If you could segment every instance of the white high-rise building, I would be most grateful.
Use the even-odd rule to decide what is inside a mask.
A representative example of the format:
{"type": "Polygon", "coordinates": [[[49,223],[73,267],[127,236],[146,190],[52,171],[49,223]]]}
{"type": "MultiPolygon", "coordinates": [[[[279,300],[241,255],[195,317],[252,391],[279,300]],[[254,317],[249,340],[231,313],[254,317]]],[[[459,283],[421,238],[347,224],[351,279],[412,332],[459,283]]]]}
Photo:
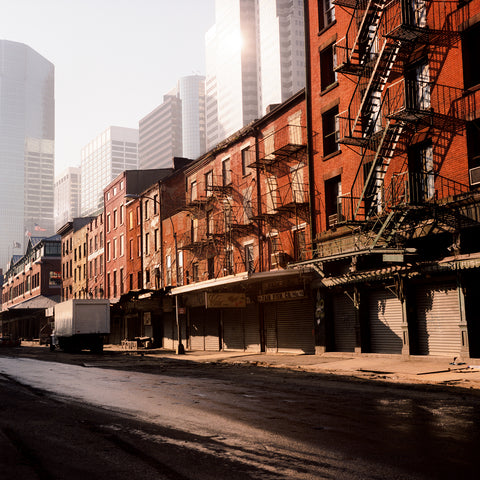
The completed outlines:
{"type": "Polygon", "coordinates": [[[205,128],[205,77],[200,75],[191,75],[180,78],[178,82],[178,87],[179,97],[181,101],[182,115],[182,154],[185,158],[195,159],[202,155],[206,151],[205,128]]]}
{"type": "Polygon", "coordinates": [[[57,176],[55,180],[54,191],[54,215],[55,231],[58,231],[64,225],[75,218],[80,217],[81,180],[81,170],[77,167],[68,167],[57,176]]]}
{"type": "Polygon", "coordinates": [[[186,157],[192,159],[196,159],[206,151],[205,130],[205,76],[191,75],[180,78],[175,88],[165,95],[163,103],[139,121],[139,169],[145,169],[166,168],[171,166],[173,157],[186,157]]]}
{"type": "Polygon", "coordinates": [[[138,152],[139,134],[137,129],[112,126],[104,131],[82,148],[81,155],[81,216],[93,216],[103,208],[103,189],[124,170],[138,170],[138,152]]]}
{"type": "Polygon", "coordinates": [[[305,60],[303,0],[216,0],[215,6],[216,24],[206,33],[206,115],[207,149],[213,148],[216,144],[255,119],[265,115],[268,105],[282,103],[305,86],[305,60]]]}
{"type": "Polygon", "coordinates": [[[0,39],[0,228],[0,269],[10,261],[12,254],[23,254],[28,235],[46,236],[54,234],[53,215],[54,189],[54,132],[55,128],[54,113],[54,65],[25,44],[0,39]]]}
{"type": "Polygon", "coordinates": [[[282,103],[299,91],[305,86],[305,49],[303,0],[260,0],[259,5],[260,82],[261,103],[260,108],[260,116],[265,115],[268,105],[282,103]]]}

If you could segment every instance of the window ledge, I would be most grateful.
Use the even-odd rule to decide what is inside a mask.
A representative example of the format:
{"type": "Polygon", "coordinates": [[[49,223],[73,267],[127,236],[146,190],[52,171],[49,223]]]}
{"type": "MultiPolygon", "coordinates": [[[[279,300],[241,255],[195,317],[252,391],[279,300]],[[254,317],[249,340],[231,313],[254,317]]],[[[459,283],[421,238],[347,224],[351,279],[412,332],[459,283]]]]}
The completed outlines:
{"type": "Polygon", "coordinates": [[[318,32],[318,36],[321,36],[323,34],[336,24],[337,20],[335,18],[335,20],[326,26],[325,26],[318,32]]]}
{"type": "Polygon", "coordinates": [[[321,90],[320,95],[321,96],[322,96],[328,93],[339,85],[338,81],[335,81],[335,82],[331,84],[323,90],[321,90]]]}
{"type": "Polygon", "coordinates": [[[338,150],[323,157],[322,156],[322,161],[326,161],[342,153],[342,151],[343,150],[339,149],[338,150]]]}

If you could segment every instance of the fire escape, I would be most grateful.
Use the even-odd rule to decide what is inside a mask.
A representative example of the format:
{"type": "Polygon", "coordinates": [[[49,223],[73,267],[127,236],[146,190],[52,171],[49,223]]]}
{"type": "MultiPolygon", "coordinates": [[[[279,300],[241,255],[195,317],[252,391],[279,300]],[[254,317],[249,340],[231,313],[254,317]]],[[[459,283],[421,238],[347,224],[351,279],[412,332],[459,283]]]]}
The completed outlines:
{"type": "Polygon", "coordinates": [[[351,19],[346,35],[335,44],[336,71],[354,79],[356,86],[347,110],[337,116],[337,141],[355,149],[361,158],[350,192],[340,197],[338,217],[344,224],[360,228],[365,248],[373,248],[377,245],[388,245],[398,239],[399,233],[406,231],[408,222],[418,221],[413,212],[424,211],[439,198],[466,192],[468,187],[436,174],[430,152],[425,153],[427,159],[421,168],[413,169],[406,162],[395,172],[389,171],[391,161],[400,151],[404,153],[414,133],[424,129],[456,133],[463,121],[454,104],[464,94],[461,89],[438,84],[436,66],[428,55],[429,61],[410,68],[411,59],[420,52],[431,51],[436,48],[445,52],[458,38],[453,19],[459,3],[433,0],[335,0],[335,4],[351,11],[351,19]]]}
{"type": "Polygon", "coordinates": [[[290,124],[268,133],[258,143],[258,154],[255,161],[251,162],[249,167],[258,170],[262,192],[256,202],[252,204],[252,217],[258,224],[261,230],[267,234],[270,244],[270,264],[272,268],[285,266],[293,258],[286,252],[293,252],[294,257],[305,250],[304,245],[296,245],[297,241],[292,236],[298,226],[308,221],[309,206],[308,185],[304,167],[306,163],[306,128],[297,124],[290,124]],[[280,232],[289,232],[289,238],[290,248],[284,244],[286,236],[280,232]]]}

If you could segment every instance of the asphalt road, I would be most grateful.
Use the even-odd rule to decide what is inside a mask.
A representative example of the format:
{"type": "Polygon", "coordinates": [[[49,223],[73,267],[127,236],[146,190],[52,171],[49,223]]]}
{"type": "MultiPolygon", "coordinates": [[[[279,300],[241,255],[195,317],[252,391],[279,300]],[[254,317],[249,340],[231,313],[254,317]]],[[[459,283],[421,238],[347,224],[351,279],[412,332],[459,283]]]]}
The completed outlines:
{"type": "Polygon", "coordinates": [[[480,443],[480,407],[478,397],[464,394],[341,381],[330,381],[310,373],[274,370],[238,365],[198,364],[182,361],[113,355],[95,356],[89,354],[71,355],[28,349],[13,352],[0,352],[0,478],[8,479],[200,479],[478,479],[477,459],[480,443]]]}

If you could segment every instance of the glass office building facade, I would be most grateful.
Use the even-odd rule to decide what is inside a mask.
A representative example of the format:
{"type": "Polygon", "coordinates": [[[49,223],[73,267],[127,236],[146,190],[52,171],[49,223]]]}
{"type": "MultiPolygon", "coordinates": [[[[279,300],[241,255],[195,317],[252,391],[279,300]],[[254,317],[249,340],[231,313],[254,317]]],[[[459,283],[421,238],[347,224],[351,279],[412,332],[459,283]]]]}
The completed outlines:
{"type": "Polygon", "coordinates": [[[10,261],[12,254],[23,254],[28,235],[44,236],[53,234],[54,168],[54,65],[25,44],[0,39],[0,231],[0,268],[5,266],[10,261]]]}

